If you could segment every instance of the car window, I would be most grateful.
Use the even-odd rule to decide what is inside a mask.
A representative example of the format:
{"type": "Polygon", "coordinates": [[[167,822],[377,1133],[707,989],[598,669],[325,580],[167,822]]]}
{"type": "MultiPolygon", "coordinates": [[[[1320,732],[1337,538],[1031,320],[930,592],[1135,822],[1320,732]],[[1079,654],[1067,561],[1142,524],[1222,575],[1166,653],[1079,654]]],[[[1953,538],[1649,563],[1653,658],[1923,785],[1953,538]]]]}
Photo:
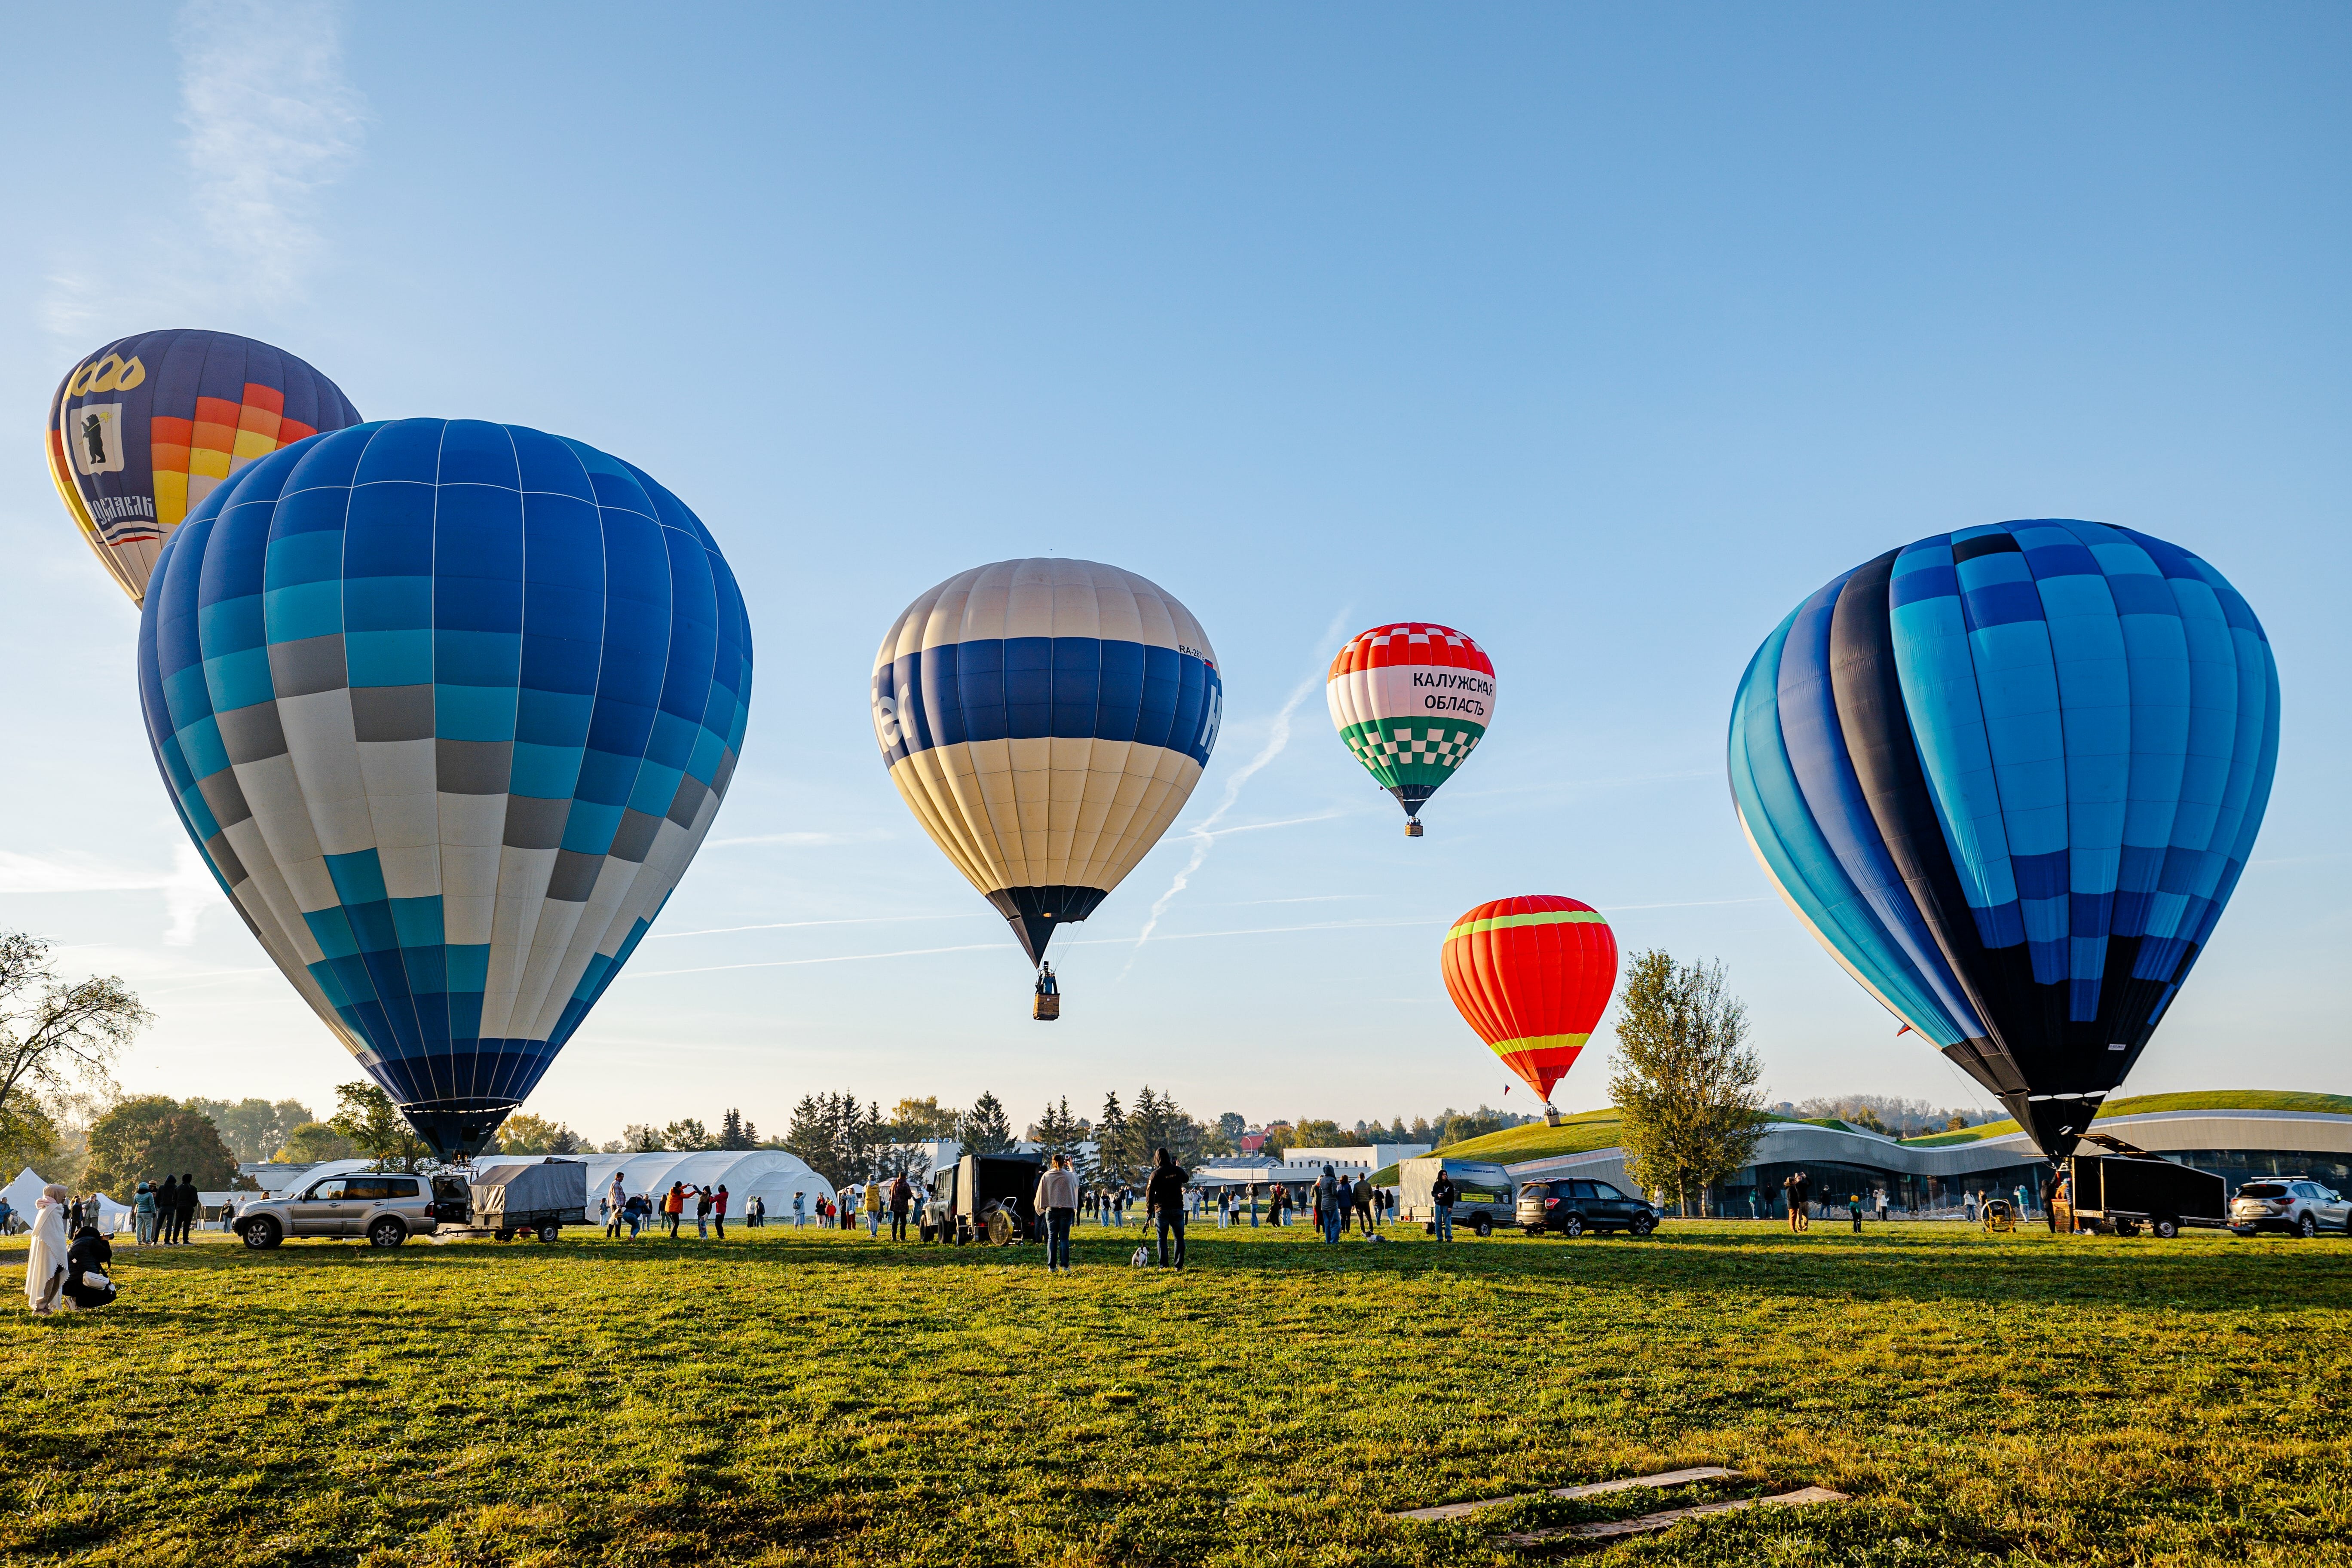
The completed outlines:
{"type": "Polygon", "coordinates": [[[321,1182],[316,1184],[305,1194],[305,1201],[340,1201],[344,1197],[346,1184],[343,1179],[338,1178],[321,1182]]]}
{"type": "Polygon", "coordinates": [[[1598,1196],[1594,1182],[1580,1180],[1568,1184],[1570,1196],[1580,1199],[1591,1199],[1598,1196]]]}
{"type": "Polygon", "coordinates": [[[1555,1195],[1547,1183],[1528,1183],[1520,1189],[1522,1198],[1548,1198],[1555,1195]]]}
{"type": "Polygon", "coordinates": [[[2239,1196],[2263,1199],[2273,1199],[2287,1195],[2285,1187],[2281,1184],[2273,1182],[2246,1184],[2239,1189],[2239,1196]]]}
{"type": "Polygon", "coordinates": [[[1595,1190],[1595,1195],[1603,1199],[1623,1199],[1625,1194],[1610,1183],[1597,1181],[1591,1184],[1595,1190]]]}
{"type": "Polygon", "coordinates": [[[416,1179],[395,1177],[384,1181],[385,1196],[392,1198],[414,1198],[419,1195],[419,1187],[416,1179]]]}

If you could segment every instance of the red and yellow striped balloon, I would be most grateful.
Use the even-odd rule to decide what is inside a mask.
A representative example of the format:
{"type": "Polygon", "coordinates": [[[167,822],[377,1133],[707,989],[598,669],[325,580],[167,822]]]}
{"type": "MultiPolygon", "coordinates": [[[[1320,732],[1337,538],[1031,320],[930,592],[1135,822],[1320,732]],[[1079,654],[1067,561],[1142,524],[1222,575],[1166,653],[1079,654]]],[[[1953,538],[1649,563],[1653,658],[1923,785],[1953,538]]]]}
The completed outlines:
{"type": "Polygon", "coordinates": [[[1603,1013],[1612,992],[1619,958],[1613,934],[1604,917],[1576,899],[1533,894],[1494,900],[1468,911],[1448,931],[1443,945],[1443,973],[1448,992],[1462,1016],[1504,1062],[1544,1100],[1570,1069],[1603,1013]]]}

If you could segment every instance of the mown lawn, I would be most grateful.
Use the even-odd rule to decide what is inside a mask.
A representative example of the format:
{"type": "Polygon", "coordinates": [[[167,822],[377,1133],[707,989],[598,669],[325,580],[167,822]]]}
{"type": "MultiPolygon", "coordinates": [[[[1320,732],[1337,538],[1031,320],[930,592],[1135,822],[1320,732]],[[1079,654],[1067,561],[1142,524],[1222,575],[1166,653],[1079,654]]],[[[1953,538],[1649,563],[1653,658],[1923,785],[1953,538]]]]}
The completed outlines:
{"type": "Polygon", "coordinates": [[[1395,1523],[1387,1510],[1693,1465],[1733,1465],[1775,1491],[1814,1483],[1854,1494],[1853,1504],[1737,1513],[1575,1558],[1600,1564],[2315,1564],[2352,1560],[2352,1242],[2011,1237],[1904,1223],[1793,1237],[1764,1225],[1672,1223],[1654,1240],[1497,1238],[1442,1248],[1401,1226],[1394,1245],[1319,1247],[1305,1229],[1196,1233],[1194,1268],[1179,1277],[1125,1267],[1138,1233],[1081,1231],[1079,1273],[1049,1279],[1037,1251],[898,1247],[837,1233],[767,1231],[711,1243],[413,1244],[392,1254],[316,1241],[251,1256],[219,1243],[119,1258],[124,1302],[90,1316],[0,1315],[0,1562],[141,1564],[1465,1564],[1536,1556],[1490,1543],[1496,1528],[1646,1512],[1683,1493],[1525,1505],[1457,1527],[1395,1523]]]}

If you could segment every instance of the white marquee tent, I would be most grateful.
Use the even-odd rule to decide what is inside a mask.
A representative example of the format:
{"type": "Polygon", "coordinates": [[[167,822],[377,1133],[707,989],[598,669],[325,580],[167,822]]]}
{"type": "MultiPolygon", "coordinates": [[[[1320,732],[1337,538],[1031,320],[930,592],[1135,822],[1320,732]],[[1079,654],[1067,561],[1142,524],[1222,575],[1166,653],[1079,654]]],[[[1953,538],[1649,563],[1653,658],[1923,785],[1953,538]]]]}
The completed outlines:
{"type": "Polygon", "coordinates": [[[658,1197],[673,1184],[729,1188],[728,1219],[739,1222],[753,1194],[764,1200],[770,1223],[790,1224],[795,1193],[803,1196],[805,1212],[814,1218],[817,1197],[833,1195],[828,1182],[795,1156],[774,1149],[743,1151],[645,1152],[624,1154],[586,1153],[559,1156],[499,1155],[484,1157],[503,1163],[548,1158],[576,1160],[588,1165],[589,1218],[599,1219],[598,1199],[607,1195],[614,1174],[623,1175],[625,1194],[658,1197]]]}

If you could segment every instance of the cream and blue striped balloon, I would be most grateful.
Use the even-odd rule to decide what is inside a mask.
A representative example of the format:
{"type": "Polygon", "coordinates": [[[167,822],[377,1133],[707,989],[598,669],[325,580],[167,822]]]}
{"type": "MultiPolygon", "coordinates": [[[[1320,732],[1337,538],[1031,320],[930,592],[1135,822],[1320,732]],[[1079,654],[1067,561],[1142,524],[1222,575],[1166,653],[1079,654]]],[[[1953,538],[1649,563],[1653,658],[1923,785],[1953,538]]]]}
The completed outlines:
{"type": "Polygon", "coordinates": [[[1215,744],[1223,699],[1214,654],[1197,620],[1177,599],[1146,579],[1115,566],[1068,558],[1005,560],[961,573],[921,595],[899,616],[879,647],[871,678],[872,715],[884,762],[903,799],[943,853],[1006,920],[1033,963],[1041,963],[1055,929],[1087,918],[1158,841],[1189,798],[1215,744]]]}
{"type": "Polygon", "coordinates": [[[152,745],[184,824],[236,907],[279,969],[439,1152],[473,1152],[530,1092],[640,942],[706,836],[733,773],[747,722],[752,655],[741,595],[710,533],[678,499],[635,468],[585,445],[516,426],[415,418],[314,436],[230,473],[164,543],[142,607],[138,667],[152,745]]]}

